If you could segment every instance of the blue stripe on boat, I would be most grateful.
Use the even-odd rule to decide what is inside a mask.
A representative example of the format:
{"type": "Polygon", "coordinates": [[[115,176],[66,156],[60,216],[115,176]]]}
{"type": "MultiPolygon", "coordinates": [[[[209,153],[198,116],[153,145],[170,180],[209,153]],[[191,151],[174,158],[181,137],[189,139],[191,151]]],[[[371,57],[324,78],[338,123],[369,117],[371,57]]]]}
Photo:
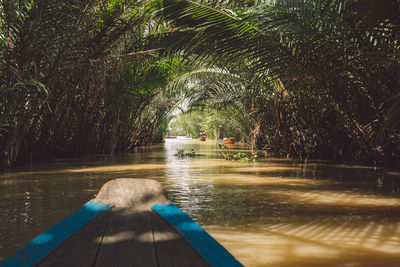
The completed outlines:
{"type": "Polygon", "coordinates": [[[111,208],[113,206],[100,203],[89,201],[78,210],[53,226],[47,231],[34,238],[34,239],[19,250],[13,255],[0,263],[0,267],[21,266],[32,266],[36,264],[61,244],[72,235],[79,230],[95,217],[111,208]]]}
{"type": "Polygon", "coordinates": [[[152,209],[170,224],[199,254],[201,256],[212,266],[228,267],[233,266],[244,266],[239,262],[221,245],[200,226],[174,204],[170,204],[168,205],[156,205],[152,206],[152,209]]]}

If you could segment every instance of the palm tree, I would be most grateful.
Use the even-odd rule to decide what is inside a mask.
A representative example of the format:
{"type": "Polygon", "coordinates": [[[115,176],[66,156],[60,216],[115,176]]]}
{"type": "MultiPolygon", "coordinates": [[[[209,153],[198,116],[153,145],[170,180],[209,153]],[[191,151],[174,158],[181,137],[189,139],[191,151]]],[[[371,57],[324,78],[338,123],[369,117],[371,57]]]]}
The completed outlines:
{"type": "MultiPolygon", "coordinates": [[[[237,13],[231,10],[216,9],[206,4],[188,0],[164,0],[159,4],[163,6],[159,12],[172,26],[170,32],[156,37],[163,40],[170,52],[179,51],[201,60],[212,58],[213,62],[221,66],[230,60],[246,62],[254,73],[266,76],[265,80],[279,78],[290,95],[295,95],[300,86],[308,89],[308,94],[315,96],[324,113],[324,117],[337,125],[333,132],[324,134],[333,137],[339,132],[345,147],[351,144],[352,156],[359,160],[370,161],[390,161],[394,163],[400,154],[392,149],[399,140],[398,113],[400,109],[393,105],[400,92],[399,77],[399,57],[400,53],[399,36],[400,19],[398,2],[387,0],[378,3],[374,1],[365,2],[340,0],[316,1],[261,1],[243,12],[237,13]]],[[[308,114],[297,114],[297,118],[308,114]]]]}
{"type": "Polygon", "coordinates": [[[218,129],[219,125],[224,124],[227,131],[243,137],[254,149],[262,137],[260,129],[266,115],[271,110],[269,105],[273,98],[273,86],[271,86],[271,81],[260,80],[253,76],[251,80],[247,80],[244,75],[240,76],[227,69],[213,68],[205,68],[186,73],[173,81],[169,89],[181,93],[187,100],[189,111],[207,109],[218,110],[217,113],[210,111],[206,114],[212,115],[213,121],[209,121],[202,127],[210,131],[218,129]],[[229,127],[225,126],[227,120],[230,120],[229,127]],[[218,116],[224,116],[220,119],[218,116]]]}
{"type": "MultiPolygon", "coordinates": [[[[3,0],[0,5],[0,166],[7,167],[33,159],[73,156],[88,153],[129,149],[131,142],[125,141],[135,135],[141,125],[136,123],[150,106],[157,93],[173,75],[174,70],[172,65],[160,59],[155,50],[145,50],[142,41],[145,36],[159,30],[154,28],[155,22],[146,12],[148,1],[115,0],[43,0],[23,1],[3,0]]],[[[148,130],[146,138],[146,142],[152,140],[153,132],[148,130]]]]}

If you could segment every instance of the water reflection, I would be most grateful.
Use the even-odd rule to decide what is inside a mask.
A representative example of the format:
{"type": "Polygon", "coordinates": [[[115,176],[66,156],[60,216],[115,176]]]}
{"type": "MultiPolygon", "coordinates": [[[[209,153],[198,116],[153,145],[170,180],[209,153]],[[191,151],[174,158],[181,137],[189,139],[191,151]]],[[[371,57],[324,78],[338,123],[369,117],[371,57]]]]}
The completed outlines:
{"type": "MultiPolygon", "coordinates": [[[[223,160],[216,147],[215,142],[207,141],[169,139],[164,145],[138,149],[134,152],[112,156],[97,155],[80,159],[58,160],[40,163],[0,175],[0,259],[5,257],[92,198],[106,181],[118,177],[155,179],[163,183],[168,192],[170,199],[184,210],[202,225],[243,263],[249,266],[319,266],[323,265],[334,266],[340,265],[353,266],[398,266],[400,254],[400,174],[363,166],[335,165],[322,161],[299,162],[295,160],[263,158],[257,163],[242,163],[223,160]],[[193,149],[202,156],[195,158],[180,159],[173,156],[178,148],[183,148],[187,152],[193,149]]],[[[243,151],[245,147],[235,144],[230,151],[243,151]]]]}
{"type": "Polygon", "coordinates": [[[202,143],[193,143],[193,140],[189,139],[179,139],[177,140],[168,140],[165,145],[166,157],[165,179],[164,183],[169,195],[175,202],[179,203],[181,208],[185,210],[190,210],[194,213],[199,213],[199,210],[204,211],[212,209],[211,203],[215,185],[203,182],[206,178],[208,173],[204,172],[205,167],[204,162],[210,157],[209,148],[202,143]],[[191,158],[178,158],[174,155],[179,148],[183,148],[187,153],[193,149],[198,155],[200,153],[199,160],[191,158]]]}

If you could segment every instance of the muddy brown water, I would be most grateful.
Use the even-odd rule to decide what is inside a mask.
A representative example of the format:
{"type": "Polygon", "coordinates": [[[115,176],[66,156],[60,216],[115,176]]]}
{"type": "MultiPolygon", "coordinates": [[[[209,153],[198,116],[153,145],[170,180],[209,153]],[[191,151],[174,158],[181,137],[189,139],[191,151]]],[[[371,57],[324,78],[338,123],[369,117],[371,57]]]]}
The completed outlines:
{"type": "MultiPolygon", "coordinates": [[[[168,139],[164,145],[138,149],[133,153],[110,156],[97,155],[78,159],[58,160],[40,163],[0,174],[0,260],[5,259],[34,237],[44,231],[94,197],[101,186],[108,180],[121,177],[154,179],[160,181],[168,192],[169,198],[202,226],[240,261],[247,266],[400,266],[400,172],[393,172],[362,166],[340,165],[322,161],[303,162],[276,158],[262,158],[255,163],[225,161],[221,156],[214,141],[201,142],[187,139],[168,139]],[[179,147],[188,152],[192,149],[203,155],[196,158],[179,159],[174,156],[179,147]]],[[[231,151],[245,151],[245,146],[233,145],[231,151]]]]}

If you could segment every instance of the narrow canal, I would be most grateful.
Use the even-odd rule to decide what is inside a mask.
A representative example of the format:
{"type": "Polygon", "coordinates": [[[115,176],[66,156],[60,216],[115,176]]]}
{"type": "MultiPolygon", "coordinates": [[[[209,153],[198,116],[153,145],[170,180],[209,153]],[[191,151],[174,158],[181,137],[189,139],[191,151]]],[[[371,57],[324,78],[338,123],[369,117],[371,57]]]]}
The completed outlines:
{"type": "MultiPolygon", "coordinates": [[[[187,139],[170,139],[164,144],[150,148],[141,148],[130,154],[120,154],[113,157],[101,155],[69,160],[56,160],[0,174],[0,260],[10,255],[25,243],[79,207],[94,196],[101,186],[108,180],[121,177],[154,179],[160,181],[167,189],[170,199],[184,210],[229,250],[239,261],[248,266],[399,266],[400,258],[400,173],[359,166],[335,165],[321,161],[298,162],[294,160],[262,158],[256,163],[245,163],[226,161],[219,154],[214,141],[201,142],[187,139]],[[195,158],[181,159],[174,157],[178,147],[189,151],[193,149],[202,156],[195,158]]],[[[243,147],[236,145],[231,149],[243,151],[243,147]]]]}

